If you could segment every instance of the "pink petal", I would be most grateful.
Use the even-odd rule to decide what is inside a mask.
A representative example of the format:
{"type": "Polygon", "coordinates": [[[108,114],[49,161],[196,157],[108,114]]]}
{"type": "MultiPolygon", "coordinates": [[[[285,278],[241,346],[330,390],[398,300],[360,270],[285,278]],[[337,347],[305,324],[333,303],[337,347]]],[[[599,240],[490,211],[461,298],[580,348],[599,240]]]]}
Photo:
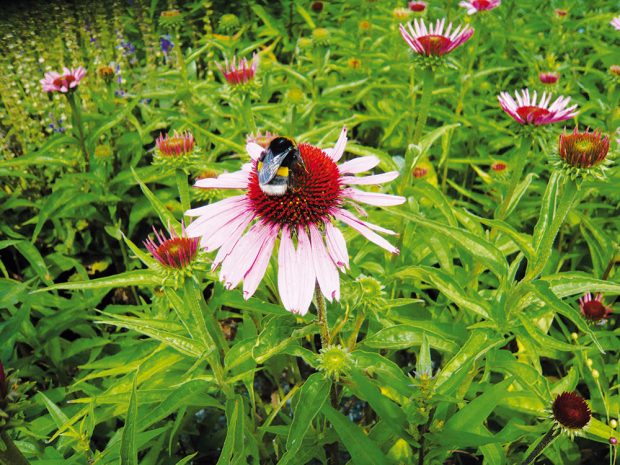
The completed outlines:
{"type": "Polygon", "coordinates": [[[230,173],[224,173],[215,178],[206,178],[197,180],[193,187],[202,188],[238,189],[243,189],[247,188],[249,173],[245,171],[238,171],[230,173]]]}
{"type": "Polygon", "coordinates": [[[343,191],[343,196],[350,198],[356,201],[376,206],[390,206],[399,205],[405,202],[406,199],[404,197],[386,194],[366,192],[351,188],[348,188],[343,191]]]}
{"type": "Polygon", "coordinates": [[[339,170],[341,174],[354,174],[370,170],[379,164],[380,160],[375,156],[367,156],[363,157],[359,157],[348,161],[344,163],[339,166],[339,170]]]}
{"type": "Polygon", "coordinates": [[[363,222],[356,218],[345,210],[340,209],[334,212],[334,217],[340,220],[354,229],[369,240],[374,243],[394,254],[398,254],[399,250],[393,246],[386,240],[371,230],[371,228],[363,222]]]}
{"type": "Polygon", "coordinates": [[[218,212],[225,211],[235,204],[244,203],[246,202],[246,196],[244,195],[229,197],[220,201],[213,203],[200,207],[188,210],[183,215],[193,217],[203,216],[207,216],[217,214],[218,212]]]}
{"type": "Polygon", "coordinates": [[[346,242],[342,233],[338,228],[334,227],[331,222],[325,222],[325,232],[327,247],[327,249],[332,259],[336,265],[340,267],[349,268],[349,260],[346,242]]]}
{"type": "Polygon", "coordinates": [[[254,294],[266,271],[274,247],[275,241],[278,235],[277,229],[270,227],[270,231],[261,247],[260,251],[254,263],[250,269],[246,274],[244,278],[243,291],[244,298],[247,300],[254,294]]]}
{"type": "Polygon", "coordinates": [[[253,160],[257,160],[259,159],[261,155],[265,150],[263,147],[258,144],[254,142],[250,142],[246,144],[246,150],[250,156],[253,160]]]}
{"type": "Polygon", "coordinates": [[[334,298],[338,300],[340,288],[338,271],[335,266],[325,247],[322,236],[318,229],[314,224],[310,224],[309,227],[312,253],[316,278],[323,295],[331,302],[334,298]]]}
{"type": "Polygon", "coordinates": [[[296,295],[296,304],[292,311],[303,316],[308,312],[313,297],[316,284],[316,275],[314,270],[312,252],[310,241],[304,229],[301,226],[298,231],[297,266],[296,274],[298,272],[297,287],[293,289],[296,295]]]}
{"type": "Polygon", "coordinates": [[[392,171],[385,173],[379,174],[359,177],[353,176],[341,176],[340,180],[342,184],[355,185],[374,185],[389,182],[395,179],[399,176],[399,171],[392,171]]]}
{"type": "Polygon", "coordinates": [[[254,218],[252,214],[238,219],[226,229],[225,233],[226,233],[225,239],[220,247],[216,256],[213,261],[210,271],[214,271],[230,254],[234,249],[248,226],[254,218]]]}
{"type": "Polygon", "coordinates": [[[288,311],[292,311],[294,304],[294,294],[297,287],[296,277],[299,277],[295,268],[296,262],[296,256],[293,243],[287,225],[282,228],[279,252],[278,253],[278,284],[279,294],[283,305],[288,311]]]}
{"type": "Polygon", "coordinates": [[[341,158],[344,153],[347,141],[347,130],[346,126],[343,128],[336,144],[333,149],[325,149],[324,151],[335,163],[341,158]]]}

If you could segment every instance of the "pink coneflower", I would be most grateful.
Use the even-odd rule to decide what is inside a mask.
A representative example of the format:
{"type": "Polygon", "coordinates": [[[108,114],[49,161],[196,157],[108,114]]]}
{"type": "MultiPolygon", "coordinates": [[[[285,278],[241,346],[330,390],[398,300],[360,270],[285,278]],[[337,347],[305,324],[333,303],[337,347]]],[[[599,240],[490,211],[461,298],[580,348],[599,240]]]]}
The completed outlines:
{"type": "Polygon", "coordinates": [[[63,68],[63,75],[54,71],[46,73],[44,79],[40,80],[44,92],[57,92],[66,93],[76,88],[84,77],[87,71],[82,67],[80,66],[74,69],[63,68]]]}
{"type": "Polygon", "coordinates": [[[597,165],[604,161],[608,153],[610,145],[610,141],[608,136],[603,136],[600,131],[589,132],[587,128],[585,132],[579,132],[577,126],[572,133],[564,133],[559,136],[559,156],[569,165],[576,168],[588,169],[597,165]]]}
{"type": "Polygon", "coordinates": [[[567,16],[568,15],[568,11],[563,9],[555,9],[554,11],[556,16],[559,18],[563,18],[567,16]]]}
{"type": "Polygon", "coordinates": [[[470,0],[468,1],[463,1],[459,3],[459,7],[460,6],[467,9],[467,14],[472,15],[481,11],[488,11],[496,8],[501,5],[501,0],[470,0]]]}
{"type": "Polygon", "coordinates": [[[577,105],[567,107],[571,97],[559,97],[549,106],[552,95],[544,92],[539,101],[536,90],[531,98],[529,89],[525,89],[520,92],[515,92],[516,102],[511,95],[506,92],[502,92],[498,97],[500,104],[505,112],[510,115],[513,119],[521,124],[541,125],[553,123],[572,118],[578,113],[575,112],[577,105]]]}
{"type": "Polygon", "coordinates": [[[153,228],[156,237],[156,241],[150,238],[144,241],[144,245],[153,256],[156,259],[165,267],[177,269],[185,268],[193,261],[197,254],[198,250],[199,239],[187,237],[184,227],[181,237],[175,233],[174,229],[170,228],[170,238],[166,238],[164,234],[153,228]]]}
{"type": "Polygon", "coordinates": [[[180,157],[192,153],[195,146],[195,141],[193,136],[189,131],[181,132],[174,131],[173,135],[165,134],[167,135],[161,134],[156,140],[156,148],[159,155],[165,157],[180,157]]]}
{"type": "Polygon", "coordinates": [[[229,84],[234,86],[248,83],[254,79],[259,62],[259,56],[254,52],[251,63],[245,58],[241,59],[237,65],[237,58],[235,55],[230,63],[226,57],[223,67],[220,63],[216,63],[216,65],[225,78],[228,83],[229,84]]]}
{"type": "Polygon", "coordinates": [[[473,35],[474,31],[468,24],[465,27],[459,26],[452,32],[452,23],[449,23],[444,33],[445,17],[428,28],[422,19],[414,19],[414,25],[408,22],[407,27],[400,25],[400,31],[402,36],[415,53],[426,56],[441,56],[447,54],[467,41],[473,35]]]}
{"type": "Polygon", "coordinates": [[[611,22],[610,23],[616,30],[620,30],[620,16],[613,18],[611,22]]]}
{"type": "Polygon", "coordinates": [[[560,76],[559,73],[553,72],[541,72],[539,75],[539,80],[544,84],[555,84],[558,80],[560,76]]]}
{"type": "Polygon", "coordinates": [[[201,246],[208,251],[219,249],[213,263],[213,270],[221,265],[220,278],[228,289],[235,288],[243,279],[243,292],[245,300],[253,295],[264,275],[277,240],[280,236],[278,258],[278,288],[283,305],[289,311],[303,316],[308,311],[317,281],[321,292],[330,301],[339,299],[340,287],[338,270],[343,271],[350,266],[346,243],[341,232],[333,223],[338,220],[352,227],[367,239],[394,254],[400,251],[374,231],[390,234],[394,232],[361,220],[344,208],[345,202],[384,206],[398,205],[406,201],[403,197],[362,191],[348,186],[357,185],[372,185],[390,182],[398,176],[397,171],[360,177],[354,175],[374,168],[380,163],[376,156],[359,157],[337,165],[344,152],[347,139],[344,127],[334,148],[324,150],[309,144],[299,144],[298,148],[303,164],[291,169],[294,181],[280,197],[263,193],[258,180],[258,163],[265,150],[262,146],[251,142],[246,146],[252,161],[244,165],[240,171],[223,174],[217,178],[199,180],[194,187],[213,189],[243,189],[244,193],[218,202],[187,211],[186,215],[199,217],[187,227],[189,237],[201,237],[201,246]]]}
{"type": "Polygon", "coordinates": [[[425,11],[427,7],[427,3],[423,1],[410,1],[408,4],[409,9],[414,12],[421,12],[425,11]]]}
{"type": "Polygon", "coordinates": [[[602,302],[602,296],[599,292],[594,299],[589,292],[579,299],[579,304],[581,312],[586,319],[594,322],[598,322],[604,320],[612,313],[612,308],[605,306],[602,302]]]}

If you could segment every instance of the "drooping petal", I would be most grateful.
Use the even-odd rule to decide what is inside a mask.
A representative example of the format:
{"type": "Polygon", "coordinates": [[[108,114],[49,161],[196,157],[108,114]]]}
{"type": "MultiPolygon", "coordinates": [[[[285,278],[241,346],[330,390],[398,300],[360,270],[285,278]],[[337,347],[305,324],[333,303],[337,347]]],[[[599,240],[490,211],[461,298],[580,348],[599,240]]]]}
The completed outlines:
{"type": "Polygon", "coordinates": [[[375,156],[369,156],[359,157],[348,161],[338,166],[340,174],[354,174],[370,170],[379,164],[380,160],[375,156]]]}
{"type": "Polygon", "coordinates": [[[294,307],[294,303],[295,293],[298,286],[297,278],[299,277],[296,267],[296,256],[294,246],[290,234],[288,226],[284,226],[281,231],[281,237],[278,255],[278,288],[280,297],[283,305],[288,311],[292,311],[294,307]]]}
{"type": "Polygon", "coordinates": [[[314,270],[314,266],[310,241],[303,227],[299,227],[297,231],[298,242],[297,255],[296,259],[299,277],[297,281],[298,286],[295,290],[296,294],[296,304],[292,311],[303,316],[308,312],[313,297],[316,284],[316,275],[314,270]]]}
{"type": "Polygon", "coordinates": [[[262,245],[259,253],[253,265],[244,277],[243,292],[244,299],[249,299],[254,294],[266,271],[275,243],[277,236],[277,229],[270,227],[270,231],[266,239],[262,245]]]}
{"type": "Polygon", "coordinates": [[[394,254],[399,254],[399,250],[393,246],[386,240],[371,230],[366,224],[349,213],[345,210],[340,209],[334,213],[334,216],[357,231],[362,235],[372,242],[394,254]]]}
{"type": "Polygon", "coordinates": [[[312,255],[316,277],[320,288],[323,294],[330,302],[334,299],[339,299],[339,294],[340,288],[338,271],[327,251],[324,244],[322,235],[315,225],[311,224],[308,226],[310,233],[310,238],[312,255]]]}
{"type": "Polygon", "coordinates": [[[183,215],[192,217],[205,216],[210,216],[215,214],[221,211],[225,211],[231,207],[237,204],[245,204],[247,200],[245,195],[243,195],[230,197],[201,207],[187,210],[183,215]]]}
{"type": "Polygon", "coordinates": [[[343,191],[343,195],[356,201],[376,206],[390,206],[399,205],[405,202],[405,198],[400,196],[378,193],[365,192],[357,189],[348,188],[343,191]]]}
{"type": "Polygon", "coordinates": [[[325,222],[325,233],[328,252],[336,265],[342,268],[349,268],[349,260],[346,242],[342,233],[338,228],[334,227],[331,222],[325,222]]]}

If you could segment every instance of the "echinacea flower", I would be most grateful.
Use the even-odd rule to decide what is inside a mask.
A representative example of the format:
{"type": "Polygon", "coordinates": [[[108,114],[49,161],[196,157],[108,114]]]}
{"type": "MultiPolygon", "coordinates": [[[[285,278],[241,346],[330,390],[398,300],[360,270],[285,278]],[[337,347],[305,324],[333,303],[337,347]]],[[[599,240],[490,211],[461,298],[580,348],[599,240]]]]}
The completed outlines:
{"type": "Polygon", "coordinates": [[[620,30],[620,16],[613,18],[611,22],[610,23],[616,30],[620,30]]]}
{"type": "Polygon", "coordinates": [[[591,293],[587,292],[583,297],[579,299],[579,304],[581,312],[586,319],[590,321],[597,322],[603,321],[611,314],[612,310],[611,308],[604,305],[602,301],[602,296],[599,292],[593,299],[591,293]]]}
{"type": "Polygon", "coordinates": [[[564,133],[559,136],[559,156],[568,164],[577,168],[591,168],[602,162],[606,157],[609,151],[610,141],[608,136],[603,136],[600,131],[589,132],[587,128],[585,132],[579,132],[577,126],[572,133],[564,133]]]}
{"type": "Polygon", "coordinates": [[[189,237],[201,237],[200,244],[207,251],[219,250],[212,264],[212,270],[221,265],[220,279],[229,290],[243,281],[243,298],[248,299],[254,294],[265,273],[276,242],[280,238],[278,253],[278,288],[283,305],[290,312],[305,315],[308,311],[317,283],[320,290],[329,301],[338,300],[340,292],[339,270],[343,272],[350,266],[347,247],[343,234],[334,223],[339,221],[353,228],[367,239],[394,254],[398,254],[399,250],[377,233],[396,234],[389,230],[361,220],[344,208],[345,202],[382,206],[398,205],[406,201],[403,197],[362,191],[349,186],[382,184],[393,180],[399,175],[396,171],[359,177],[354,175],[371,169],[379,164],[379,159],[374,156],[359,157],[337,165],[344,152],[347,140],[346,128],[343,128],[335,147],[326,150],[304,143],[297,146],[302,161],[294,172],[294,185],[289,186],[282,196],[264,194],[258,182],[258,163],[265,149],[252,141],[245,146],[252,160],[242,166],[240,171],[222,174],[218,178],[198,180],[194,187],[213,189],[242,189],[243,193],[212,204],[186,211],[186,215],[198,218],[187,227],[189,237]]]}
{"type": "Polygon", "coordinates": [[[504,172],[508,167],[506,163],[502,162],[495,162],[491,164],[491,168],[494,172],[499,173],[504,172]]]}
{"type": "Polygon", "coordinates": [[[234,86],[245,84],[253,81],[258,67],[259,61],[258,54],[254,53],[251,63],[245,58],[241,59],[237,65],[237,58],[235,55],[230,63],[226,57],[223,67],[220,63],[216,63],[216,65],[226,80],[229,85],[234,86]]]}
{"type": "Polygon", "coordinates": [[[160,134],[155,143],[157,150],[162,156],[169,157],[179,157],[188,154],[194,150],[194,137],[190,131],[180,132],[174,131],[172,137],[168,134],[164,135],[160,134]]]}
{"type": "Polygon", "coordinates": [[[470,0],[466,1],[460,1],[459,6],[467,9],[467,14],[470,15],[483,11],[488,11],[496,8],[501,5],[501,0],[470,0]]]}
{"type": "Polygon", "coordinates": [[[587,403],[579,394],[572,392],[564,392],[555,398],[552,407],[552,411],[553,419],[556,423],[556,427],[567,433],[572,437],[577,433],[587,426],[591,418],[591,410],[587,403]]]}
{"type": "Polygon", "coordinates": [[[620,76],[620,65],[612,65],[609,67],[609,71],[612,75],[616,76],[620,76]]]}
{"type": "Polygon", "coordinates": [[[170,228],[170,237],[166,238],[164,234],[153,228],[155,235],[156,241],[149,237],[143,242],[146,248],[159,263],[165,267],[173,269],[182,269],[188,267],[198,254],[199,238],[187,237],[184,227],[181,236],[177,235],[174,229],[170,228]]]}
{"type": "Polygon", "coordinates": [[[468,25],[463,27],[459,25],[456,29],[452,30],[452,23],[444,30],[446,18],[436,21],[434,27],[431,23],[428,28],[422,19],[414,19],[414,25],[408,23],[406,27],[401,24],[400,31],[403,38],[415,53],[424,56],[442,56],[452,51],[470,39],[475,30],[468,25]]]}
{"type": "Polygon", "coordinates": [[[56,92],[67,93],[76,89],[86,74],[86,70],[80,66],[78,68],[70,69],[65,67],[62,74],[53,71],[46,73],[44,79],[40,80],[43,92],[56,92]]]}
{"type": "Polygon", "coordinates": [[[507,92],[501,92],[498,99],[503,110],[508,114],[516,121],[523,125],[536,125],[534,126],[549,124],[573,118],[576,114],[577,105],[567,107],[571,97],[566,97],[560,96],[550,105],[552,94],[543,93],[539,101],[536,90],[531,97],[528,89],[523,89],[519,94],[518,90],[515,94],[516,100],[507,92]]]}
{"type": "Polygon", "coordinates": [[[408,4],[409,9],[412,11],[417,13],[425,11],[427,7],[427,3],[423,1],[410,1],[408,4]]]}
{"type": "Polygon", "coordinates": [[[115,71],[113,67],[106,65],[105,65],[98,68],[97,71],[98,76],[107,84],[110,84],[114,78],[115,74],[115,71]]]}
{"type": "Polygon", "coordinates": [[[559,77],[559,73],[553,72],[541,72],[539,75],[539,80],[544,84],[554,84],[558,81],[559,77]]]}
{"type": "Polygon", "coordinates": [[[200,157],[195,145],[195,140],[193,134],[188,131],[180,132],[174,131],[172,135],[168,134],[161,134],[156,140],[156,146],[154,151],[153,160],[153,165],[161,165],[171,169],[187,169],[193,164],[198,162],[200,157]]]}

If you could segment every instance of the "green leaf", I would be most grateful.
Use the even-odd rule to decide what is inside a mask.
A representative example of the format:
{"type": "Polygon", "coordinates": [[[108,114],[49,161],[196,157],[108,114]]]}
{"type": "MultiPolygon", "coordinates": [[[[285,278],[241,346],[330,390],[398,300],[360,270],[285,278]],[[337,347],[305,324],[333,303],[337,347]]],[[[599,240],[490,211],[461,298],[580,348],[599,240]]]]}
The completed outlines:
{"type": "Polygon", "coordinates": [[[383,329],[363,340],[363,344],[368,347],[383,349],[394,349],[399,350],[421,345],[425,335],[431,347],[444,352],[454,353],[459,349],[459,345],[453,341],[448,333],[438,326],[438,324],[430,321],[419,321],[414,325],[410,324],[406,325],[397,325],[383,329]]]}
{"type": "Polygon", "coordinates": [[[137,421],[138,402],[137,397],[137,386],[138,372],[135,372],[131,394],[124,427],[122,432],[120,452],[121,458],[121,465],[138,465],[138,460],[136,443],[137,421]]]}
{"type": "Polygon", "coordinates": [[[147,186],[140,180],[136,171],[132,167],[132,172],[142,191],[145,196],[149,201],[151,205],[160,218],[160,220],[165,228],[173,228],[179,237],[182,233],[180,224],[172,214],[147,186]]]}
{"type": "Polygon", "coordinates": [[[578,329],[589,336],[601,353],[605,353],[603,349],[590,326],[583,316],[580,311],[568,305],[558,298],[551,290],[549,284],[542,281],[537,281],[529,285],[537,297],[541,299],[550,309],[564,316],[574,323],[578,329]]]}
{"type": "Polygon", "coordinates": [[[620,283],[604,280],[597,279],[588,274],[579,272],[566,272],[550,275],[539,278],[543,281],[549,283],[550,290],[560,299],[570,296],[580,294],[587,292],[620,295],[620,283]]]}
{"type": "Polygon", "coordinates": [[[332,425],[351,456],[352,462],[358,465],[387,465],[393,463],[383,453],[377,444],[367,437],[363,430],[327,403],[322,406],[321,411],[332,425]]]}
{"type": "Polygon", "coordinates": [[[300,390],[292,421],[286,443],[287,451],[278,463],[280,465],[291,463],[295,463],[296,456],[302,445],[303,440],[311,426],[312,422],[323,406],[329,398],[332,384],[330,379],[326,379],[322,373],[313,373],[306,381],[300,390]]]}
{"type": "Polygon", "coordinates": [[[228,401],[226,405],[227,431],[226,437],[217,465],[227,465],[235,463],[244,463],[238,461],[241,457],[245,458],[243,437],[244,431],[244,408],[242,399],[237,397],[228,401]],[[232,459],[236,457],[236,461],[232,459]]]}
{"type": "Polygon", "coordinates": [[[479,315],[485,318],[489,318],[491,309],[489,304],[476,293],[467,294],[464,288],[449,274],[437,268],[421,266],[409,267],[402,271],[395,274],[395,276],[402,277],[414,277],[431,284],[449,299],[461,307],[470,310],[479,315]]]}
{"type": "Polygon", "coordinates": [[[508,273],[508,265],[504,256],[494,245],[487,241],[478,237],[471,232],[449,226],[423,217],[416,214],[410,213],[397,209],[392,209],[390,212],[410,220],[450,241],[477,260],[486,266],[497,276],[500,281],[503,281],[508,273]]]}
{"type": "Polygon", "coordinates": [[[33,291],[33,293],[42,292],[52,290],[87,290],[113,288],[132,286],[146,286],[151,287],[161,285],[161,278],[155,272],[148,270],[136,270],[134,271],[129,271],[112,276],[99,278],[92,280],[71,282],[55,284],[51,286],[33,291]]]}

